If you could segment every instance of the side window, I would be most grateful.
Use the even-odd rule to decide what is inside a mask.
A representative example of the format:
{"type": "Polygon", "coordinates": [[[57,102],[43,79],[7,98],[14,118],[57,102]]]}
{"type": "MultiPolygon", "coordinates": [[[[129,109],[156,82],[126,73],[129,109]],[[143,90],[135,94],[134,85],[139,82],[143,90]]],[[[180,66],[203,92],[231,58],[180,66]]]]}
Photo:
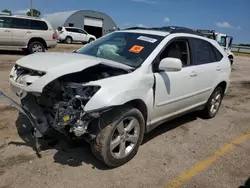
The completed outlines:
{"type": "Polygon", "coordinates": [[[187,66],[189,66],[191,63],[190,53],[190,49],[189,45],[188,40],[181,40],[183,39],[174,41],[167,45],[167,46],[161,54],[160,56],[160,60],[165,59],[163,58],[170,57],[177,58],[181,60],[184,67],[187,66]]]}
{"type": "Polygon", "coordinates": [[[213,51],[214,51],[216,58],[217,63],[218,61],[222,61],[220,60],[224,57],[223,56],[218,49],[211,45],[213,51]]]}
{"type": "Polygon", "coordinates": [[[71,32],[73,32],[71,28],[66,28],[65,27],[66,31],[71,32]]]}
{"type": "Polygon", "coordinates": [[[0,28],[11,28],[11,18],[7,17],[0,17],[0,28]]]}
{"type": "Polygon", "coordinates": [[[79,32],[82,34],[87,34],[84,30],[80,29],[79,28],[79,32]]]}
{"type": "Polygon", "coordinates": [[[67,28],[65,29],[69,32],[79,33],[78,29],[72,28],[67,28]]]}
{"type": "Polygon", "coordinates": [[[222,36],[220,41],[219,42],[220,45],[225,47],[226,45],[226,37],[222,36]]]}
{"type": "Polygon", "coordinates": [[[12,18],[12,26],[13,28],[22,29],[30,29],[30,20],[26,19],[12,18]]]}
{"type": "Polygon", "coordinates": [[[193,47],[195,52],[195,64],[199,65],[201,64],[205,64],[210,63],[218,61],[217,60],[215,53],[212,48],[212,45],[208,42],[204,40],[198,39],[192,39],[193,43],[193,47]]]}
{"type": "Polygon", "coordinates": [[[48,28],[47,24],[43,21],[35,20],[31,20],[31,29],[38,30],[48,30],[48,28]]]}

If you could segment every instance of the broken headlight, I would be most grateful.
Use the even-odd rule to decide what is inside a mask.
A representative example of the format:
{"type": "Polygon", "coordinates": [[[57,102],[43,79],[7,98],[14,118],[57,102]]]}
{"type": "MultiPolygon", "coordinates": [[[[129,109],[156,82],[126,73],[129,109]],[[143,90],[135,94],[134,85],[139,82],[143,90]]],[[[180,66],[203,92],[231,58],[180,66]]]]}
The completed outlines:
{"type": "Polygon", "coordinates": [[[87,105],[86,104],[95,94],[101,87],[96,85],[86,85],[84,86],[80,84],[76,83],[67,83],[65,93],[64,91],[64,96],[66,100],[68,98],[70,101],[72,98],[76,98],[77,103],[76,106],[78,103],[82,103],[78,105],[87,105]]]}

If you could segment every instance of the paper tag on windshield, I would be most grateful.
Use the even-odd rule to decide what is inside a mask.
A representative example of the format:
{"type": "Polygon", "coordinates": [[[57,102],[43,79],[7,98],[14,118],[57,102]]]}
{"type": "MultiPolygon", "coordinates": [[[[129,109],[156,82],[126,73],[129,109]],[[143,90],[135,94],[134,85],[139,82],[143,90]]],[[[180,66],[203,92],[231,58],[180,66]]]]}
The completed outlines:
{"type": "Polygon", "coordinates": [[[136,39],[140,40],[145,41],[147,42],[154,43],[158,40],[156,39],[144,36],[141,36],[136,39]]]}
{"type": "Polygon", "coordinates": [[[130,52],[135,53],[139,53],[145,48],[143,46],[134,45],[129,51],[130,52]]]}

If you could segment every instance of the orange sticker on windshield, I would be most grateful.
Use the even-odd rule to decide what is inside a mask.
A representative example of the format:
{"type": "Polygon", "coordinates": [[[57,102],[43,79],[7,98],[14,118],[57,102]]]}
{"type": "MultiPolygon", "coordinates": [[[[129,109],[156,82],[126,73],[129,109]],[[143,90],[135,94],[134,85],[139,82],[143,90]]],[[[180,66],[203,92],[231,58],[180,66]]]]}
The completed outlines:
{"type": "Polygon", "coordinates": [[[134,45],[129,51],[130,52],[135,53],[139,53],[145,48],[143,46],[134,45]]]}

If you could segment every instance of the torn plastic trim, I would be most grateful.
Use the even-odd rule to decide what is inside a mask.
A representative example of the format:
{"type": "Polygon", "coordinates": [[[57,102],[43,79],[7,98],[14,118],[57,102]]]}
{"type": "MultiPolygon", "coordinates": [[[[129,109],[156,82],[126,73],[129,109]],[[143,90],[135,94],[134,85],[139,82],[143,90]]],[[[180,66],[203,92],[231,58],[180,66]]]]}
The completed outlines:
{"type": "Polygon", "coordinates": [[[2,92],[0,90],[0,99],[4,100],[5,101],[11,106],[16,108],[17,109],[24,115],[28,118],[32,125],[36,130],[36,134],[38,135],[34,136],[35,140],[35,144],[34,148],[38,157],[41,158],[39,142],[38,143],[38,138],[36,137],[41,137],[42,135],[37,128],[37,125],[35,121],[29,113],[29,112],[20,106],[19,104],[9,97],[2,92]]]}
{"type": "MultiPolygon", "coordinates": [[[[7,101],[9,105],[16,108],[17,109],[29,119],[33,127],[37,129],[38,132],[39,130],[39,129],[34,119],[28,111],[24,108],[19,105],[19,104],[9,97],[2,92],[0,90],[0,99],[2,99],[6,101],[6,103],[7,101]]],[[[39,132],[41,136],[43,135],[39,132]]]]}

